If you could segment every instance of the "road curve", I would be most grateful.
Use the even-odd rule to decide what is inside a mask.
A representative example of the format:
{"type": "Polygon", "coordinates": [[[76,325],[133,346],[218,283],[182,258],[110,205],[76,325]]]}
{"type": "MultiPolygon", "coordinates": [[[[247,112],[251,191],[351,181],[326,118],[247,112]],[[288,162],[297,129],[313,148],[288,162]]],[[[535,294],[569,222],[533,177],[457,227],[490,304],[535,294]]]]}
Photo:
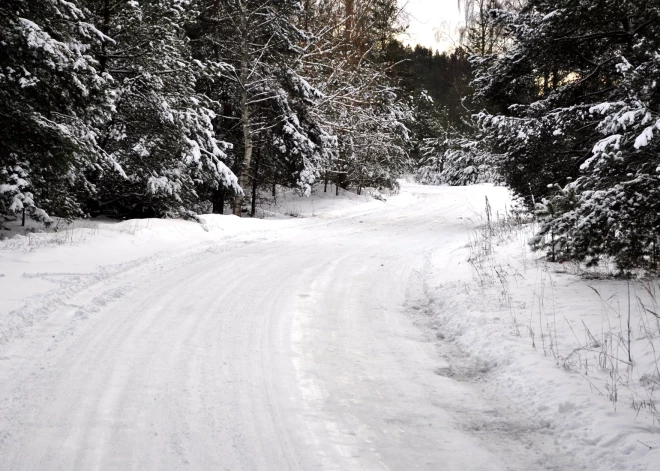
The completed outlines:
{"type": "Polygon", "coordinates": [[[0,363],[0,469],[7,470],[334,470],[501,470],[570,469],[565,457],[556,456],[533,427],[505,399],[489,397],[490,388],[434,374],[443,363],[435,343],[420,324],[416,308],[424,302],[421,288],[430,254],[438,250],[452,250],[466,243],[464,216],[469,216],[474,195],[457,188],[454,198],[439,198],[432,190],[416,189],[401,203],[346,217],[308,219],[294,229],[249,241],[213,246],[151,262],[79,293],[61,310],[4,349],[0,363]],[[470,424],[492,421],[494,416],[504,425],[490,434],[477,433],[470,424]]]}

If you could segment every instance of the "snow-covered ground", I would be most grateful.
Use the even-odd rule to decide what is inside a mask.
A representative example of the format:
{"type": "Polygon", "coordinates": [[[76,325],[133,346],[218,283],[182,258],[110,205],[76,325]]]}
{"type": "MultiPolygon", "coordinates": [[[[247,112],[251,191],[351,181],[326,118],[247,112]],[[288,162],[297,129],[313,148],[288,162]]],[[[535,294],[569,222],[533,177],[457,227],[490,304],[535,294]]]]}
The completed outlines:
{"type": "MultiPolygon", "coordinates": [[[[80,223],[54,234],[37,234],[0,241],[0,469],[143,469],[314,470],[321,469],[546,470],[656,470],[660,461],[660,432],[647,405],[635,412],[626,394],[653,402],[653,380],[654,316],[634,307],[633,369],[618,369],[610,388],[616,388],[619,401],[610,401],[604,358],[622,359],[620,334],[627,331],[627,283],[585,281],[534,261],[518,236],[495,237],[488,252],[478,249],[477,231],[486,195],[496,214],[509,204],[505,189],[482,185],[468,188],[424,187],[405,183],[400,194],[381,202],[368,197],[319,195],[309,201],[286,195],[265,213],[295,216],[253,220],[226,216],[204,216],[205,224],[162,220],[80,223]],[[615,316],[607,306],[613,292],[620,302],[615,316]],[[605,350],[606,331],[617,341],[605,350]]],[[[652,300],[635,285],[642,305],[653,311],[652,300]]]]}
{"type": "Polygon", "coordinates": [[[660,469],[660,308],[660,285],[657,280],[635,281],[604,279],[605,270],[589,269],[568,263],[548,263],[530,251],[526,243],[535,231],[533,225],[518,227],[493,224],[490,232],[482,216],[480,227],[473,231],[467,246],[454,253],[435,252],[430,265],[434,267],[425,284],[432,327],[443,338],[469,355],[468,363],[481,370],[496,389],[524,407],[553,438],[561,451],[583,458],[589,470],[641,470],[660,469]],[[446,266],[452,266],[452,274],[447,273],[446,266]]]}

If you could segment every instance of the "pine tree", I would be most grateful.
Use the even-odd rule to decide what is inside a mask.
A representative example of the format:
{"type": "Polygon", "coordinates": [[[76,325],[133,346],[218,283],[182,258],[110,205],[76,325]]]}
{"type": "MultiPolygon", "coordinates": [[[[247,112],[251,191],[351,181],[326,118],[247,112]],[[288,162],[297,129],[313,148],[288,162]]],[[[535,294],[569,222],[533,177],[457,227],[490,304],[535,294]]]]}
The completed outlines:
{"type": "Polygon", "coordinates": [[[521,195],[531,195],[537,203],[546,198],[539,209],[547,221],[534,245],[563,251],[562,255],[597,264],[603,256],[612,256],[622,270],[636,266],[657,267],[658,206],[658,158],[656,134],[659,102],[657,53],[660,47],[660,7],[656,2],[624,0],[531,0],[520,14],[498,13],[511,35],[512,47],[507,53],[478,61],[477,92],[497,114],[481,114],[480,119],[494,146],[502,152],[504,173],[508,183],[521,195]],[[557,237],[561,240],[561,247],[556,246],[557,237]]]}
{"type": "Polygon", "coordinates": [[[85,0],[100,30],[113,39],[101,43],[94,50],[102,71],[113,76],[114,110],[103,125],[99,143],[124,169],[126,177],[103,171],[94,175],[100,189],[96,204],[97,211],[123,217],[150,216],[189,216],[198,211],[207,209],[199,191],[222,186],[240,192],[236,177],[225,164],[227,144],[217,139],[213,124],[218,108],[217,104],[196,89],[202,81],[214,82],[233,71],[222,61],[194,59],[185,27],[194,17],[195,12],[190,2],[179,0],[156,0],[139,2],[113,2],[109,0],[85,0]]]}
{"type": "Polygon", "coordinates": [[[457,133],[456,137],[440,138],[430,138],[425,140],[422,150],[425,157],[416,171],[415,178],[419,183],[435,185],[446,184],[454,186],[462,186],[483,183],[499,183],[501,179],[492,155],[481,144],[478,139],[465,137],[457,133]]]}
{"type": "Polygon", "coordinates": [[[75,0],[66,2],[51,0],[28,2],[17,0],[4,0],[0,6],[0,122],[0,214],[21,213],[47,223],[51,221],[49,215],[71,218],[83,215],[85,199],[95,193],[95,187],[86,177],[86,173],[93,170],[122,174],[114,159],[98,147],[99,126],[109,115],[112,105],[108,89],[111,78],[99,70],[99,64],[90,53],[90,47],[111,40],[89,23],[86,13],[75,0]]]}

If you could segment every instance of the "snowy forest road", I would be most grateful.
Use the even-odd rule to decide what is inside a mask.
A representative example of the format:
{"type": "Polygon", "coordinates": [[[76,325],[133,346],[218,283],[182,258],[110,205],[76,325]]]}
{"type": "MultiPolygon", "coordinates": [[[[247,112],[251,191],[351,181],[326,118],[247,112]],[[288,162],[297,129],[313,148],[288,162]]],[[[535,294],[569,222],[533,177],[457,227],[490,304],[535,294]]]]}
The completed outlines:
{"type": "Polygon", "coordinates": [[[456,380],[436,373],[448,364],[438,353],[436,336],[423,326],[424,276],[431,252],[453,250],[467,242],[466,217],[474,217],[469,205],[480,206],[484,195],[457,189],[454,198],[438,197],[432,189],[416,190],[399,200],[406,202],[348,216],[300,220],[286,230],[226,246],[209,246],[203,250],[144,265],[77,294],[63,311],[2,350],[0,365],[0,470],[116,469],[269,470],[510,470],[573,469],[551,451],[533,425],[503,398],[491,398],[488,384],[456,380]]]}

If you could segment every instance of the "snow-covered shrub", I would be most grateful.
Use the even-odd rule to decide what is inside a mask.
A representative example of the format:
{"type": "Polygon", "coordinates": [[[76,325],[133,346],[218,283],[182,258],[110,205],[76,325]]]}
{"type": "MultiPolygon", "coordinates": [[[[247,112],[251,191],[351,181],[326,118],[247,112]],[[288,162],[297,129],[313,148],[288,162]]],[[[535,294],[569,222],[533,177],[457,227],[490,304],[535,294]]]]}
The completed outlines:
{"type": "Polygon", "coordinates": [[[7,183],[0,183],[0,214],[16,214],[22,217],[29,217],[50,226],[53,221],[44,210],[36,206],[33,193],[28,190],[30,186],[27,173],[20,165],[16,165],[0,169],[0,180],[7,183]]]}

